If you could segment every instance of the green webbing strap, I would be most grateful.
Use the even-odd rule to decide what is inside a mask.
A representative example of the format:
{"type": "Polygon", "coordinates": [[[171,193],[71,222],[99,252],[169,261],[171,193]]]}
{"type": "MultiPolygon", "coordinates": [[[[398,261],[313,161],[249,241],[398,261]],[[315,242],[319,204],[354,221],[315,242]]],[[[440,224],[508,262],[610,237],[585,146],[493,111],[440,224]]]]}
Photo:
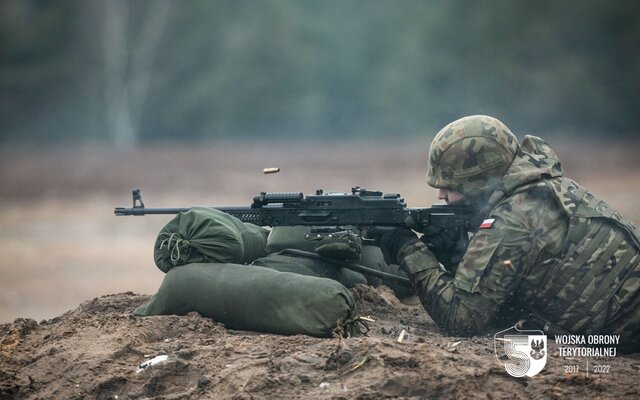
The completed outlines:
{"type": "MultiPolygon", "coordinates": [[[[615,294],[625,282],[627,278],[635,269],[640,263],[640,256],[638,252],[634,252],[628,251],[619,261],[613,270],[609,272],[608,276],[597,288],[595,292],[592,296],[592,300],[588,306],[587,310],[593,308],[599,300],[601,303],[588,315],[597,315],[601,312],[603,308],[607,306],[615,294]],[[619,284],[613,285],[615,278],[618,278],[619,284]],[[634,256],[637,258],[631,262],[634,256]]],[[[583,322],[576,326],[576,329],[581,329],[588,323],[592,321],[588,320],[583,320],[583,322]]],[[[580,322],[571,320],[572,325],[580,322]]]]}
{"type": "Polygon", "coordinates": [[[581,279],[572,286],[573,288],[564,300],[557,299],[558,305],[563,310],[572,307],[576,310],[576,314],[571,318],[567,324],[569,327],[577,323],[586,316],[591,313],[592,306],[599,300],[592,295],[586,304],[581,305],[577,301],[581,296],[589,284],[594,282],[595,276],[603,271],[604,266],[609,262],[611,258],[618,249],[624,240],[624,235],[622,231],[616,231],[614,238],[608,245],[599,255],[598,259],[590,265],[588,270],[580,279],[575,275],[573,280],[581,279]]]}
{"type": "MultiPolygon", "coordinates": [[[[577,188],[575,192],[575,196],[577,200],[577,207],[580,207],[580,205],[585,197],[586,196],[591,194],[584,187],[577,185],[577,188]]],[[[574,182],[571,181],[564,181],[567,182],[567,186],[574,182]]],[[[577,211],[579,210],[574,210],[577,211]]]]}
{"type": "MultiPolygon", "coordinates": [[[[545,290],[540,296],[545,299],[544,304],[545,309],[550,304],[555,301],[557,296],[561,290],[565,288],[569,283],[576,271],[576,268],[570,268],[576,266],[581,267],[589,259],[608,234],[611,231],[601,223],[596,234],[592,238],[587,247],[580,251],[576,251],[567,254],[560,264],[564,271],[559,271],[563,274],[551,279],[545,290]],[[572,261],[571,258],[577,253],[579,253],[578,258],[572,261]]],[[[579,242],[576,250],[580,250],[579,242]]]]}
{"type": "Polygon", "coordinates": [[[591,209],[595,210],[601,212],[603,211],[597,209],[603,202],[598,198],[590,193],[589,194],[591,197],[588,202],[587,206],[590,210],[591,209]]]}
{"type": "MultiPolygon", "coordinates": [[[[609,262],[611,258],[618,249],[624,240],[624,235],[622,231],[616,231],[613,240],[609,243],[605,249],[603,249],[597,259],[592,262],[585,276],[575,288],[574,293],[579,296],[586,288],[589,284],[593,282],[596,275],[601,272],[605,265],[609,262]]],[[[577,278],[574,274],[574,280],[577,278]]]]}

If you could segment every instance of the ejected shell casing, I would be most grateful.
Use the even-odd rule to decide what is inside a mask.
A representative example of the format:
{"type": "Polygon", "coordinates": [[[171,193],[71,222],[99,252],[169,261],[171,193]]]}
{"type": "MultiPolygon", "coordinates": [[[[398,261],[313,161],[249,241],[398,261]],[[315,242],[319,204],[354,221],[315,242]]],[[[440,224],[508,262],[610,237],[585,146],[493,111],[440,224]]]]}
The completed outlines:
{"type": "Polygon", "coordinates": [[[271,167],[269,168],[264,168],[263,171],[264,174],[269,174],[278,173],[280,170],[280,168],[276,167],[271,167]]]}

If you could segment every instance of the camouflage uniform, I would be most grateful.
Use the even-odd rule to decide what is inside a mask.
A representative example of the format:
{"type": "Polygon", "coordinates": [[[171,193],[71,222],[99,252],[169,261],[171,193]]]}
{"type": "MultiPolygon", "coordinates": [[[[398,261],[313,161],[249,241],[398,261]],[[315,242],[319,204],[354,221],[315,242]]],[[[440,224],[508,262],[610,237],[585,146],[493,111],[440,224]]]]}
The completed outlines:
{"type": "Polygon", "coordinates": [[[527,135],[520,146],[503,123],[489,117],[474,116],[450,124],[437,135],[432,145],[428,177],[429,185],[460,191],[472,199],[482,199],[481,215],[489,220],[472,237],[466,252],[454,273],[443,270],[435,257],[422,241],[412,241],[401,248],[399,258],[402,267],[410,276],[425,308],[440,326],[451,333],[469,335],[484,331],[496,318],[507,317],[512,323],[520,319],[529,319],[549,333],[600,334],[621,334],[620,350],[640,351],[640,245],[638,231],[615,210],[573,181],[565,177],[555,154],[543,140],[527,135]],[[468,130],[470,123],[481,124],[468,130]],[[455,166],[448,169],[441,165],[455,166]]]}

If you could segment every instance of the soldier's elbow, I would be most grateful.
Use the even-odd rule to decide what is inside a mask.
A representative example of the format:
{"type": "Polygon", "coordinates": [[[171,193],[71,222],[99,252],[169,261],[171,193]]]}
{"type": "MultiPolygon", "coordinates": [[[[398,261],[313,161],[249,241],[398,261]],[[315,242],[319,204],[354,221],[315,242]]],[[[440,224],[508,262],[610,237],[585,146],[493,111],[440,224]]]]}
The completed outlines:
{"type": "Polygon", "coordinates": [[[455,311],[439,321],[436,321],[441,328],[449,334],[457,336],[474,336],[484,331],[488,327],[488,322],[483,319],[470,318],[470,317],[461,315],[455,311]]]}

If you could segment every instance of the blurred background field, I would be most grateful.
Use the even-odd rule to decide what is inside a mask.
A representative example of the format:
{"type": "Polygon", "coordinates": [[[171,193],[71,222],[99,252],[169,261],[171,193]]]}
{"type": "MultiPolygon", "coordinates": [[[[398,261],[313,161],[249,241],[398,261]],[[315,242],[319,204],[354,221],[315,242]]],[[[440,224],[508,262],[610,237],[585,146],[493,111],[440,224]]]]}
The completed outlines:
{"type": "Polygon", "coordinates": [[[435,202],[435,192],[424,183],[426,153],[432,136],[445,124],[467,114],[488,114],[500,118],[520,137],[531,133],[546,138],[558,153],[568,173],[638,223],[640,219],[638,172],[640,81],[640,1],[569,0],[565,1],[490,0],[485,2],[422,0],[340,0],[84,1],[0,0],[0,323],[20,316],[50,318],[93,296],[128,290],[153,294],[163,277],[153,264],[153,240],[167,217],[115,218],[112,207],[130,205],[130,189],[141,186],[146,206],[165,206],[249,204],[251,197],[262,190],[311,192],[318,188],[345,192],[355,185],[403,194],[410,206],[427,206],[435,202]],[[279,174],[266,176],[260,172],[271,165],[283,169],[279,174]]]}

